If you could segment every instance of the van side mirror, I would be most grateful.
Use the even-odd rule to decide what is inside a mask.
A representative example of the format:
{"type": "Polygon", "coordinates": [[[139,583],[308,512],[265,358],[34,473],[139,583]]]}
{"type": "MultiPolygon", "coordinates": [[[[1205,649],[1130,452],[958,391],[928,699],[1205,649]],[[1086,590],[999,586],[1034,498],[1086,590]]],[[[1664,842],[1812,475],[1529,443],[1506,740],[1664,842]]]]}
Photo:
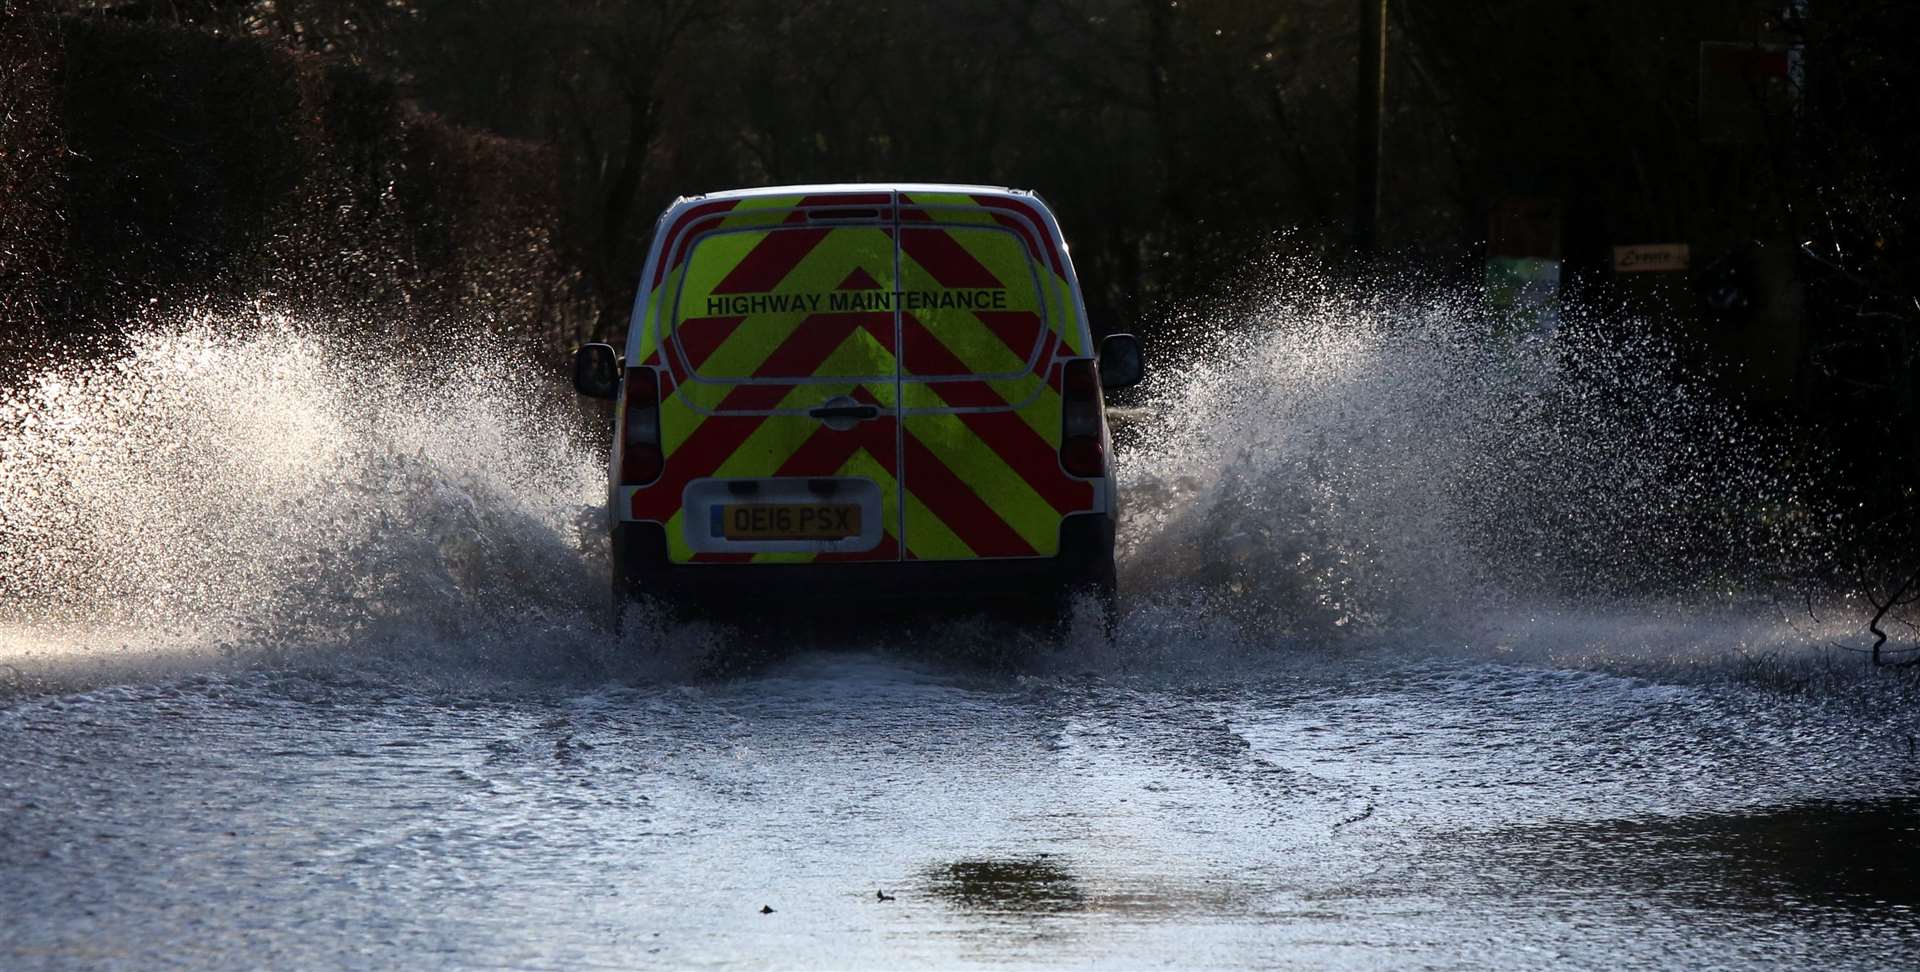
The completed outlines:
{"type": "Polygon", "coordinates": [[[1101,343],[1097,358],[1098,367],[1101,384],[1104,389],[1116,389],[1130,387],[1139,383],[1144,377],[1141,345],[1133,334],[1118,333],[1107,336],[1101,343]]]}
{"type": "Polygon", "coordinates": [[[618,358],[613,348],[606,344],[594,343],[584,345],[576,349],[573,356],[573,383],[577,393],[586,397],[612,400],[617,397],[620,383],[620,367],[618,358]]]}

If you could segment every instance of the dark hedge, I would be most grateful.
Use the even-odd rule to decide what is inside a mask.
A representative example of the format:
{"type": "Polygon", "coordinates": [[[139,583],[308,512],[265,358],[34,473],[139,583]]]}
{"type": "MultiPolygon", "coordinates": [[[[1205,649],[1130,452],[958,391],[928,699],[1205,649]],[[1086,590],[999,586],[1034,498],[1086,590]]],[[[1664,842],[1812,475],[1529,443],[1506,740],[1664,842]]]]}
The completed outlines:
{"type": "Polygon", "coordinates": [[[180,308],[261,301],[361,328],[373,322],[402,334],[475,325],[557,347],[570,343],[584,320],[578,282],[555,242],[560,207],[556,160],[541,146],[463,129],[409,106],[390,84],[344,66],[249,39],[101,17],[13,17],[0,22],[0,323],[0,341],[16,364],[33,350],[112,336],[130,319],[180,308]]]}

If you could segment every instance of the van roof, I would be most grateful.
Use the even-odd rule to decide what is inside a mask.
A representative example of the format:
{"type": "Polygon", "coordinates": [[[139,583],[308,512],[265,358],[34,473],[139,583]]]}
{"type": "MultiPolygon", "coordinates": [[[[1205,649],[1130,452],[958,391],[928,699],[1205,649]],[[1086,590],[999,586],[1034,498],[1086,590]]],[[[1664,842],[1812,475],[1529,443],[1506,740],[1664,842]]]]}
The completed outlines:
{"type": "Polygon", "coordinates": [[[1032,191],[998,186],[932,183],[838,183],[773,186],[725,190],[681,198],[678,202],[726,200],[775,195],[814,195],[883,192],[988,194],[1037,198],[1032,191]]]}

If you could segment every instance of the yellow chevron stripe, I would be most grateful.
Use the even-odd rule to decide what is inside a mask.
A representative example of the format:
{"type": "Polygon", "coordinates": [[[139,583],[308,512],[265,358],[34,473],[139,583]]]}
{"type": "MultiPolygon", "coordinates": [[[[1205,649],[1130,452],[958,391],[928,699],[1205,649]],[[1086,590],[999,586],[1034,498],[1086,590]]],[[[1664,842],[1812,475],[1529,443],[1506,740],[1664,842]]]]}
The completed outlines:
{"type": "Polygon", "coordinates": [[[1087,353],[1080,336],[1080,329],[1070,286],[1064,278],[1052,272],[1050,267],[1043,267],[1039,269],[1048,310],[1047,319],[1070,354],[1074,356],[1081,356],[1087,353]]]}
{"type": "Polygon", "coordinates": [[[804,443],[814,423],[807,419],[770,417],[760,421],[751,435],[710,474],[717,478],[744,478],[772,476],[804,443]]]}
{"type": "Polygon", "coordinates": [[[859,449],[838,469],[835,475],[842,478],[865,478],[874,482],[880,487],[882,498],[882,521],[885,534],[899,541],[898,531],[899,513],[898,497],[901,492],[897,480],[870,454],[864,449],[859,449]]]}
{"type": "MultiPolygon", "coordinates": [[[[1011,406],[1018,406],[1016,413],[1044,441],[1057,447],[1061,436],[1061,395],[1038,376],[1029,374],[1017,378],[987,382],[988,386],[1011,406]]],[[[903,408],[912,411],[945,410],[953,407],[939,395],[938,384],[909,380],[902,383],[903,408]]]]}
{"type": "Polygon", "coordinates": [[[973,550],[943,521],[933,514],[910,490],[905,490],[908,548],[914,557],[923,560],[950,560],[971,559],[975,557],[973,550]]]}
{"type": "Polygon", "coordinates": [[[884,384],[887,392],[882,401],[891,401],[893,397],[892,377],[897,368],[896,357],[865,328],[855,328],[812,374],[815,378],[849,376],[883,376],[886,380],[874,384],[884,384]]]}
{"type": "Polygon", "coordinates": [[[660,418],[663,455],[670,456],[693,435],[706,416],[689,406],[688,399],[693,387],[689,385],[681,385],[671,394],[664,397],[660,407],[660,418]]]}
{"type": "Polygon", "coordinates": [[[663,276],[661,284],[650,297],[651,309],[645,322],[633,322],[642,326],[641,338],[633,359],[634,365],[642,362],[652,355],[658,346],[656,332],[665,326],[667,307],[667,296],[673,289],[673,284],[680,272],[676,271],[663,276]]]}
{"type": "MultiPolygon", "coordinates": [[[[803,443],[817,426],[811,419],[792,416],[762,421],[744,443],[723,462],[715,476],[743,477],[772,475],[803,443]]],[[[663,448],[668,456],[710,418],[691,406],[697,405],[712,411],[734,386],[691,383],[682,387],[663,404],[663,448]]],[[[891,380],[880,382],[860,382],[794,385],[774,407],[777,411],[808,408],[835,396],[851,396],[856,389],[865,389],[884,408],[893,408],[895,387],[891,380]]],[[[836,356],[881,356],[888,362],[885,371],[892,371],[891,356],[865,330],[856,330],[828,360],[830,367],[836,356]]]]}
{"type": "MultiPolygon", "coordinates": [[[[783,221],[790,210],[802,197],[796,195],[744,198],[722,218],[718,229],[729,230],[761,225],[777,224],[783,221]]],[[[643,324],[640,342],[636,350],[635,362],[645,360],[658,346],[656,333],[668,319],[669,297],[679,289],[677,284],[684,279],[687,267],[684,265],[663,276],[661,285],[649,297],[651,312],[648,319],[637,323],[643,324]]],[[[671,259],[672,253],[662,253],[661,259],[671,259]]]]}
{"type": "MultiPolygon", "coordinates": [[[[928,447],[945,466],[1036,550],[1048,556],[1057,551],[1060,514],[986,443],[971,431],[957,414],[910,416],[906,421],[906,429],[928,447]]],[[[910,514],[907,533],[912,540],[924,522],[910,514]]],[[[910,483],[914,475],[909,464],[907,471],[910,483]]]]}
{"type": "Polygon", "coordinates": [[[1062,435],[1062,396],[1036,376],[1019,382],[993,382],[992,387],[1009,402],[1027,402],[1016,413],[1045,442],[1058,449],[1062,435]],[[1028,398],[1035,384],[1040,386],[1040,393],[1028,398]]]}

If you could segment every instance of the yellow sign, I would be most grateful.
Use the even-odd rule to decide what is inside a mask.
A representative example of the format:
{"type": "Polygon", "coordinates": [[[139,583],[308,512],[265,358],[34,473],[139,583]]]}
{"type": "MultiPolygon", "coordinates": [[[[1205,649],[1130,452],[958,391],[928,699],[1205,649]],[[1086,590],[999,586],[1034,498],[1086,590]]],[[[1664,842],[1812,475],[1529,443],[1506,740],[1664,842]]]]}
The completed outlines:
{"type": "Polygon", "coordinates": [[[1690,249],[1687,243],[1617,246],[1613,248],[1614,269],[1617,273],[1688,270],[1690,262],[1690,249]]]}

